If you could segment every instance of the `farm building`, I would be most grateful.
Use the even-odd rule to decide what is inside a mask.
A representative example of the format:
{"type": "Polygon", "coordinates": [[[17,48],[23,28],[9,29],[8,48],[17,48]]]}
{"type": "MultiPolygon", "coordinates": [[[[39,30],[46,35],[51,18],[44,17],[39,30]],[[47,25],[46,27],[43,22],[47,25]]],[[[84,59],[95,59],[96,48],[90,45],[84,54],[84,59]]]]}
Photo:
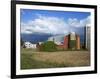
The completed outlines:
{"type": "Polygon", "coordinates": [[[49,38],[48,41],[54,41],[54,42],[57,46],[58,49],[78,49],[79,51],[80,47],[80,36],[75,33],[76,32],[72,32],[67,35],[64,35],[60,36],[62,35],[58,36],[54,36],[49,38]]]}
{"type": "Polygon", "coordinates": [[[25,48],[34,48],[35,49],[36,48],[36,44],[33,44],[29,42],[25,42],[24,44],[25,48]]]}

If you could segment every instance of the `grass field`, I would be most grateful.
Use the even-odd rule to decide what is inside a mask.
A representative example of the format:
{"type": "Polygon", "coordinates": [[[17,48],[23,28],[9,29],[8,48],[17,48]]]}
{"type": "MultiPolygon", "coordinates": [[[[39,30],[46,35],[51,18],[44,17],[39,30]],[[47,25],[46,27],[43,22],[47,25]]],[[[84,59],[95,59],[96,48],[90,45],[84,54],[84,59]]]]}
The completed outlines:
{"type": "Polygon", "coordinates": [[[40,52],[36,50],[32,49],[25,49],[25,48],[23,49],[22,47],[21,52],[21,69],[29,69],[44,68],[48,68],[63,67],[74,67],[85,66],[89,66],[90,64],[90,52],[88,51],[64,51],[50,52],[40,52]]]}

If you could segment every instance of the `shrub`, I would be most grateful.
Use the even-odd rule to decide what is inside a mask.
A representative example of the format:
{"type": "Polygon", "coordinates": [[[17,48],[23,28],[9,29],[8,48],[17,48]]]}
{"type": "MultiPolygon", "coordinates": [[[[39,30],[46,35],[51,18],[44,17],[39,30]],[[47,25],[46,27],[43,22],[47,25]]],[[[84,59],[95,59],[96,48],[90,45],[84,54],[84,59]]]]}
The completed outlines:
{"type": "Polygon", "coordinates": [[[41,44],[41,51],[53,52],[57,50],[56,45],[53,41],[46,41],[48,42],[43,42],[45,43],[41,44]]]}
{"type": "Polygon", "coordinates": [[[24,42],[21,37],[21,46],[25,45],[24,44],[24,42]]]}

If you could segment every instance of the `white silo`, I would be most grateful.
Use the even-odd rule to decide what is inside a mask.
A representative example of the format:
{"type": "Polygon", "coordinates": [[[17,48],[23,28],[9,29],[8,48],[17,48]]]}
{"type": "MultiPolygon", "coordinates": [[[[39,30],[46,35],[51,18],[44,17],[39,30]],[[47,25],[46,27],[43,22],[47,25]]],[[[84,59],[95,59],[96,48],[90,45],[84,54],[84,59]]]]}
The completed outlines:
{"type": "Polygon", "coordinates": [[[90,37],[91,32],[90,34],[91,31],[90,24],[87,24],[86,27],[86,48],[90,50],[90,41],[91,43],[90,39],[91,35],[90,37]]]}

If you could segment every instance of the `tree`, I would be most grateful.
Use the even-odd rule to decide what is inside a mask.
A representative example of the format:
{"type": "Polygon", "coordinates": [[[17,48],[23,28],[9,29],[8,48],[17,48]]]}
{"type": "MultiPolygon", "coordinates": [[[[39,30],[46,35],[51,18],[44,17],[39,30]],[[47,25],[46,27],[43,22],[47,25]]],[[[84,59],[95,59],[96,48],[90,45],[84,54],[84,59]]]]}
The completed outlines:
{"type": "Polygon", "coordinates": [[[47,41],[42,44],[41,45],[41,51],[43,51],[52,52],[57,51],[56,44],[52,41],[47,41]]]}
{"type": "Polygon", "coordinates": [[[21,46],[25,45],[24,44],[24,42],[21,37],[21,46]]]}

